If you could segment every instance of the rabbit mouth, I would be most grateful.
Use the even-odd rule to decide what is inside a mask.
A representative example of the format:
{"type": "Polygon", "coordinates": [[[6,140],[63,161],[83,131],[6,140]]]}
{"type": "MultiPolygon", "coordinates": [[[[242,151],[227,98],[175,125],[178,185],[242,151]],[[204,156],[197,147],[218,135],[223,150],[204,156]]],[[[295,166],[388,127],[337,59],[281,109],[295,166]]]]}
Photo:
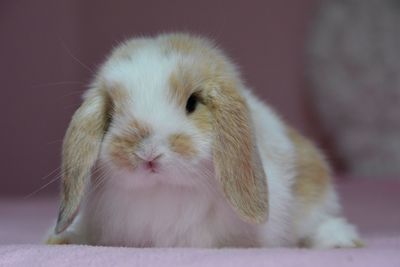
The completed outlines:
{"type": "Polygon", "coordinates": [[[152,173],[156,173],[158,172],[159,164],[158,162],[154,161],[150,160],[152,161],[148,161],[143,163],[144,167],[148,172],[152,173]]]}

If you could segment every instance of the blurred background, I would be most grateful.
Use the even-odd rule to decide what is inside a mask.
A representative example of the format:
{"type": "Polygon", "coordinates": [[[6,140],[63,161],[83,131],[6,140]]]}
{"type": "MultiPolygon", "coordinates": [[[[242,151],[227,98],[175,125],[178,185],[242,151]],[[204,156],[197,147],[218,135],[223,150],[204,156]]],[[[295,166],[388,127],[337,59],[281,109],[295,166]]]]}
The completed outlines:
{"type": "Polygon", "coordinates": [[[393,0],[306,0],[214,1],[210,0],[196,1],[173,0],[167,1],[46,0],[30,1],[11,0],[0,2],[0,80],[1,84],[0,111],[2,115],[0,137],[0,167],[0,195],[26,196],[45,185],[38,195],[57,193],[62,139],[72,114],[79,104],[81,95],[107,53],[120,42],[134,36],[153,35],[163,32],[182,31],[204,35],[214,39],[241,67],[244,78],[259,96],[277,110],[285,120],[317,143],[325,152],[340,177],[375,178],[395,177],[400,171],[400,2],[393,0]]]}

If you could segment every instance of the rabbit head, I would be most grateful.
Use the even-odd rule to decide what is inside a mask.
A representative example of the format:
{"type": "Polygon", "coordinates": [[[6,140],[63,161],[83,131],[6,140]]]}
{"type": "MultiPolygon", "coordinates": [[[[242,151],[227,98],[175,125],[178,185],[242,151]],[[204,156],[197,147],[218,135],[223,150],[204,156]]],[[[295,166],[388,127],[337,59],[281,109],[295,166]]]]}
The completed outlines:
{"type": "Polygon", "coordinates": [[[123,172],[126,178],[121,181],[111,181],[129,187],[168,185],[190,187],[198,187],[205,184],[218,186],[222,194],[233,209],[244,220],[251,223],[260,223],[265,221],[268,213],[268,197],[267,182],[256,144],[252,122],[247,104],[241,92],[244,85],[235,67],[227,57],[208,40],[190,35],[182,34],[169,34],[151,38],[141,38],[128,40],[114,50],[100,69],[91,86],[84,96],[84,101],[75,113],[71,121],[64,140],[63,148],[61,204],[56,229],[57,233],[64,231],[71,223],[76,215],[89,183],[93,167],[99,162],[107,168],[111,180],[114,172],[123,172]]]}

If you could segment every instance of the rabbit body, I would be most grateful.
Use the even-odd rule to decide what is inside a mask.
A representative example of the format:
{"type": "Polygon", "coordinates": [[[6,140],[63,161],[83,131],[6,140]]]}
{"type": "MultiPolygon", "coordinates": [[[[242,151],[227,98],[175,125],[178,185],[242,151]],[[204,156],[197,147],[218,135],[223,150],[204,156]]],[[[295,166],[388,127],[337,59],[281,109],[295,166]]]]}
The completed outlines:
{"type": "MultiPolygon", "coordinates": [[[[71,125],[80,118],[97,113],[96,105],[103,101],[104,110],[109,104],[97,95],[100,87],[110,94],[112,105],[112,121],[98,126],[107,130],[95,143],[91,138],[85,146],[89,149],[98,147],[98,152],[93,155],[90,178],[86,180],[84,189],[75,194],[82,199],[71,205],[65,194],[71,194],[70,178],[65,178],[63,201],[58,224],[67,221],[65,228],[50,234],[47,242],[140,247],[243,247],[304,246],[325,248],[336,247],[352,247],[361,245],[356,229],[343,218],[331,179],[328,165],[320,152],[308,141],[285,124],[270,107],[258,100],[242,82],[234,65],[216,48],[204,39],[183,34],[168,34],[152,38],[134,39],[117,48],[102,67],[96,80],[85,96],[85,102],[72,120],[71,125]],[[66,218],[71,218],[75,205],[77,216],[71,224],[66,218]],[[243,137],[253,141],[242,147],[243,137]],[[231,177],[236,175],[242,180],[232,181],[231,177]]],[[[69,158],[69,148],[89,136],[97,136],[82,123],[70,127],[64,146],[64,158],[69,158]]],[[[77,153],[78,157],[86,151],[77,153]]],[[[68,160],[65,165],[72,166],[68,160]]]]}

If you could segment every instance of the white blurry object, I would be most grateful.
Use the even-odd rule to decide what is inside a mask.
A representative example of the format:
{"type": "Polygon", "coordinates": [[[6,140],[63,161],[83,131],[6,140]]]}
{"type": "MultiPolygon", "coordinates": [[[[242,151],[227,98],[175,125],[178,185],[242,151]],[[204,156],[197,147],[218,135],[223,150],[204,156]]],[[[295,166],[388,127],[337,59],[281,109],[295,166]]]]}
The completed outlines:
{"type": "Polygon", "coordinates": [[[400,173],[400,1],[388,0],[333,0],[323,2],[316,20],[309,45],[310,59],[310,76],[313,83],[312,92],[320,118],[326,130],[333,139],[337,148],[339,156],[345,160],[351,173],[367,175],[390,174],[400,173]]]}

